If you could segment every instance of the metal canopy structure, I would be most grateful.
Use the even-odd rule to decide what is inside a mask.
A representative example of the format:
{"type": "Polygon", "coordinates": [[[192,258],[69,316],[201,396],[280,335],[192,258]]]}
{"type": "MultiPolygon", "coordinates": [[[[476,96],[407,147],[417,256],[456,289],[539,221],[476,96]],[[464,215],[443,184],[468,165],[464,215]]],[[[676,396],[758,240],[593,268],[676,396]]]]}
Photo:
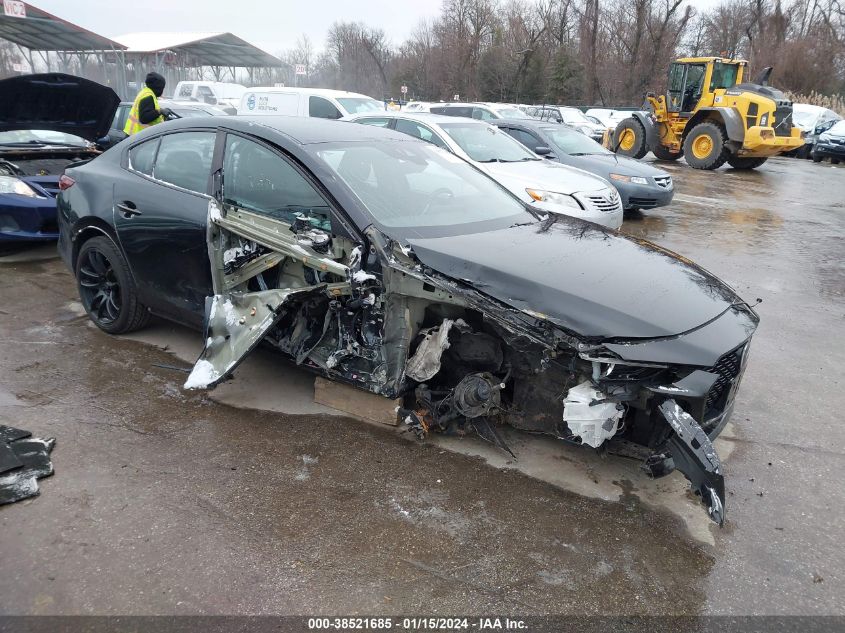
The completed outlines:
{"type": "Polygon", "coordinates": [[[32,51],[76,52],[85,51],[111,51],[126,48],[115,41],[82,28],[27,3],[22,3],[25,7],[25,16],[17,17],[3,12],[0,16],[0,37],[32,51]]]}
{"type": "Polygon", "coordinates": [[[231,33],[225,32],[199,33],[159,32],[133,33],[111,38],[94,33],[20,0],[4,0],[3,11],[0,15],[0,38],[16,44],[34,72],[36,68],[35,52],[39,55],[47,71],[58,70],[75,74],[109,85],[124,99],[131,98],[142,84],[147,72],[156,71],[165,76],[171,89],[179,80],[211,78],[216,81],[237,81],[236,68],[246,69],[251,84],[257,69],[269,69],[287,66],[282,61],[231,33]]]}
{"type": "Polygon", "coordinates": [[[284,64],[277,58],[252,45],[231,33],[220,32],[214,33],[175,33],[149,32],[147,33],[135,33],[118,36],[114,39],[125,47],[128,58],[169,53],[182,57],[192,66],[253,68],[260,67],[280,67],[284,64]]]}

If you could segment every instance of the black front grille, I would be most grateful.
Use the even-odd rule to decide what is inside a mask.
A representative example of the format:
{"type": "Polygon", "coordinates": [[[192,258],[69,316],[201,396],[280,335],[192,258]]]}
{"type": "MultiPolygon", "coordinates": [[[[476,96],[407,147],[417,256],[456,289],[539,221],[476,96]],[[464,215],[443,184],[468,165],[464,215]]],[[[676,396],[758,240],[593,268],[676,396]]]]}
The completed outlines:
{"type": "Polygon", "coordinates": [[[709,391],[705,407],[705,411],[710,412],[714,407],[721,411],[727,403],[727,398],[735,381],[741,370],[742,366],[742,359],[745,347],[742,347],[721,357],[715,366],[710,369],[709,371],[718,375],[719,377],[709,391]]]}
{"type": "Polygon", "coordinates": [[[58,233],[59,229],[57,219],[51,219],[43,222],[40,228],[40,233],[58,233]]]}
{"type": "Polygon", "coordinates": [[[793,126],[792,121],[792,112],[793,110],[791,105],[777,107],[775,111],[773,125],[776,136],[791,136],[791,131],[793,126]]]}
{"type": "Polygon", "coordinates": [[[657,206],[657,199],[635,197],[629,197],[629,206],[639,208],[641,209],[646,208],[653,208],[657,206]]]}

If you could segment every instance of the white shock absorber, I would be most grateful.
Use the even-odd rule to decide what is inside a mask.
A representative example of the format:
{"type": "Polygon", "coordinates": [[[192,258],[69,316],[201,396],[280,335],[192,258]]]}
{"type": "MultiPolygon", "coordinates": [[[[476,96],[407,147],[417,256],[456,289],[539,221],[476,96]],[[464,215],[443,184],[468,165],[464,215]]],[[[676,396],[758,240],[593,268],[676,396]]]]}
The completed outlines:
{"type": "Polygon", "coordinates": [[[624,410],[621,404],[610,402],[600,402],[607,398],[606,394],[595,388],[590,381],[585,381],[569,390],[564,400],[564,406],[563,419],[574,436],[580,437],[582,443],[597,448],[606,440],[614,436],[618,430],[624,410]]]}

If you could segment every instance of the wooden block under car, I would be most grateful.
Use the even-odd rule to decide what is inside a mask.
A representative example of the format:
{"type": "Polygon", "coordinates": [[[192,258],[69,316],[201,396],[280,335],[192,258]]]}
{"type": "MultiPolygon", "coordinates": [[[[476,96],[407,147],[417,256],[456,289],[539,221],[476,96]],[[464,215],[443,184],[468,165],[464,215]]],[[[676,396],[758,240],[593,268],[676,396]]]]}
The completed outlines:
{"type": "Polygon", "coordinates": [[[343,384],[331,381],[322,377],[316,377],[314,384],[314,401],[325,406],[331,407],[347,414],[352,417],[369,422],[394,426],[398,425],[397,407],[401,406],[401,399],[390,399],[343,384]]]}

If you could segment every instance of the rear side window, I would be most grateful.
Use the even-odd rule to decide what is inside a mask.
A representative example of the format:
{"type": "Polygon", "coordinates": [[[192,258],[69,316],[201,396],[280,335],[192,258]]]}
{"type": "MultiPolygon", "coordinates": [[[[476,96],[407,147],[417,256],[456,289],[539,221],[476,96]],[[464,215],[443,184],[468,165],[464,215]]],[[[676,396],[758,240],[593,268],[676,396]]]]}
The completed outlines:
{"type": "Polygon", "coordinates": [[[215,134],[211,132],[180,132],[162,136],[160,146],[155,162],[153,175],[156,179],[199,193],[206,193],[213,155],[215,140],[215,134]]]}
{"type": "Polygon", "coordinates": [[[434,107],[430,109],[430,112],[437,114],[464,117],[472,117],[473,112],[473,108],[460,106],[458,107],[434,107]]]}
{"type": "Polygon", "coordinates": [[[309,116],[313,117],[329,119],[338,119],[342,116],[339,110],[328,100],[324,98],[315,96],[309,96],[309,116]]]}
{"type": "Polygon", "coordinates": [[[224,203],[272,217],[291,224],[298,214],[310,218],[312,225],[325,230],[331,229],[328,203],[295,167],[278,154],[255,142],[235,135],[229,135],[226,142],[224,158],[223,197],[224,203]]]}
{"type": "Polygon", "coordinates": [[[543,145],[539,139],[532,134],[522,130],[509,128],[505,131],[521,143],[533,151],[538,147],[543,145]]]}
{"type": "Polygon", "coordinates": [[[134,146],[129,151],[129,165],[132,170],[150,176],[153,174],[153,163],[158,145],[160,139],[156,138],[134,146]]]}
{"type": "Polygon", "coordinates": [[[472,112],[472,118],[479,120],[484,120],[484,121],[496,119],[497,117],[493,113],[488,110],[484,108],[474,108],[472,112]]]}
{"type": "Polygon", "coordinates": [[[387,118],[381,117],[376,118],[367,118],[359,119],[355,122],[362,124],[374,126],[379,127],[388,127],[390,120],[387,118]]]}
{"type": "Polygon", "coordinates": [[[395,130],[434,144],[448,150],[446,143],[437,135],[431,130],[425,126],[415,122],[402,119],[397,119],[395,130]]]}

